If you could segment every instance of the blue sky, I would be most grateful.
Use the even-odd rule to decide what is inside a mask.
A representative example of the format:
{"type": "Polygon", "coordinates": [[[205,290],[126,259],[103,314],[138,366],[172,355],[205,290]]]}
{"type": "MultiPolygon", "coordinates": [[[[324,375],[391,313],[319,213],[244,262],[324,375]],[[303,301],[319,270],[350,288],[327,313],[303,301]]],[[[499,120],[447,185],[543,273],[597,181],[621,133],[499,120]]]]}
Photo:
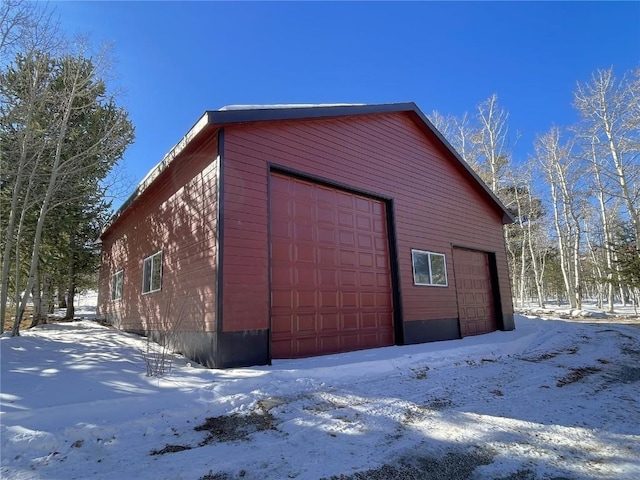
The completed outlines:
{"type": "Polygon", "coordinates": [[[116,82],[125,92],[121,100],[135,125],[137,138],[123,160],[131,181],[137,184],[205,111],[231,104],[307,103],[379,103],[413,101],[428,115],[435,109],[444,114],[462,115],[495,92],[510,115],[509,130],[521,133],[515,149],[516,161],[531,154],[534,135],[544,133],[554,124],[565,126],[577,120],[571,104],[576,81],[588,81],[595,69],[613,66],[618,75],[640,66],[640,2],[267,2],[52,2],[68,34],[86,33],[94,43],[113,42],[116,82]]]}

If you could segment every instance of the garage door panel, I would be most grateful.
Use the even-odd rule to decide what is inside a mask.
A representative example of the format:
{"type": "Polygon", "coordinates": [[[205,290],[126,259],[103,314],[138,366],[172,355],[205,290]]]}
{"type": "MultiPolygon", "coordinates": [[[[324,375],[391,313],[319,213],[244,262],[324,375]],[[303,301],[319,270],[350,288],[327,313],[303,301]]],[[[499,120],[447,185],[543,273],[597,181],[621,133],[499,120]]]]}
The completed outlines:
{"type": "Polygon", "coordinates": [[[342,227],[344,227],[353,228],[354,224],[354,215],[352,211],[339,210],[338,213],[338,225],[342,227]]]}
{"type": "Polygon", "coordinates": [[[339,278],[338,280],[339,273],[339,269],[324,269],[322,270],[318,270],[318,275],[319,281],[318,285],[323,288],[333,288],[337,289],[339,284],[339,278]]]}
{"type": "Polygon", "coordinates": [[[376,295],[376,306],[379,307],[384,307],[388,309],[390,309],[392,305],[391,297],[385,293],[380,293],[376,295]]]}
{"type": "Polygon", "coordinates": [[[292,211],[291,209],[292,203],[289,198],[288,194],[282,195],[284,194],[272,194],[271,199],[271,207],[277,209],[283,213],[283,215],[291,215],[292,211]]]}
{"type": "Polygon", "coordinates": [[[294,344],[296,349],[300,354],[302,356],[309,356],[318,350],[318,341],[317,337],[313,336],[313,337],[300,338],[294,339],[294,344]]]}
{"type": "Polygon", "coordinates": [[[278,185],[270,190],[275,197],[270,203],[272,289],[272,358],[287,358],[338,352],[393,344],[392,304],[390,266],[384,202],[347,192],[272,173],[271,180],[278,185]]]}
{"type": "Polygon", "coordinates": [[[320,302],[319,307],[322,309],[333,309],[338,308],[338,302],[339,294],[337,290],[335,291],[320,291],[320,302]]]}
{"type": "Polygon", "coordinates": [[[347,247],[354,248],[356,244],[354,231],[347,231],[341,230],[338,234],[340,247],[347,247]]]}
{"type": "Polygon", "coordinates": [[[390,286],[390,280],[387,274],[376,274],[376,284],[377,286],[386,290],[391,287],[390,286]]]}
{"type": "Polygon", "coordinates": [[[366,273],[373,274],[372,270],[374,265],[374,257],[372,253],[363,253],[361,252],[357,254],[358,260],[358,266],[363,267],[367,270],[366,273]]]}
{"type": "Polygon", "coordinates": [[[341,349],[347,351],[362,348],[362,343],[360,340],[360,336],[356,334],[349,335],[343,335],[341,338],[341,349]]]}
{"type": "Polygon", "coordinates": [[[293,239],[292,226],[291,222],[286,219],[275,219],[271,224],[271,234],[272,238],[276,238],[293,239]]]}
{"type": "Polygon", "coordinates": [[[297,201],[295,202],[289,202],[293,207],[293,216],[297,218],[303,218],[312,219],[314,216],[314,205],[311,201],[307,202],[297,201]]]}
{"type": "Polygon", "coordinates": [[[288,286],[292,285],[293,279],[293,275],[296,273],[287,269],[281,268],[274,268],[272,272],[272,287],[283,286],[288,286]]]}
{"type": "Polygon", "coordinates": [[[325,337],[321,337],[319,346],[322,351],[329,353],[333,353],[341,351],[340,344],[340,337],[334,336],[327,336],[325,337]]]}
{"type": "Polygon", "coordinates": [[[293,244],[285,242],[277,242],[279,243],[272,248],[272,261],[283,261],[288,262],[293,260],[293,244]]]}
{"type": "Polygon", "coordinates": [[[315,312],[304,315],[306,314],[301,314],[297,315],[296,322],[295,324],[296,328],[294,333],[301,334],[316,333],[316,316],[315,312]]]}
{"type": "Polygon", "coordinates": [[[335,215],[336,213],[334,209],[331,205],[316,205],[316,216],[315,218],[319,225],[326,224],[333,226],[335,222],[335,215]]]}
{"type": "Polygon", "coordinates": [[[284,315],[286,314],[279,315],[275,313],[272,313],[273,324],[272,328],[272,332],[274,335],[279,334],[284,334],[281,338],[283,339],[293,331],[293,327],[294,323],[291,315],[284,315]]]}
{"type": "Polygon", "coordinates": [[[340,251],[339,249],[340,266],[355,266],[357,263],[357,252],[354,250],[347,250],[341,249],[340,251]]]}
{"type": "Polygon", "coordinates": [[[374,242],[375,252],[385,252],[385,255],[388,255],[388,242],[386,238],[375,237],[374,242]]]}
{"type": "Polygon", "coordinates": [[[338,207],[346,207],[353,210],[353,199],[354,201],[353,195],[349,193],[336,190],[336,199],[338,207]]]}
{"type": "Polygon", "coordinates": [[[312,201],[315,193],[313,185],[306,182],[301,182],[294,179],[290,179],[291,184],[293,187],[293,194],[295,198],[295,201],[301,203],[305,201],[312,201]]]}
{"type": "Polygon", "coordinates": [[[339,263],[338,260],[337,250],[332,247],[328,247],[320,246],[316,247],[317,257],[318,264],[327,267],[337,267],[339,263]]]}
{"type": "Polygon", "coordinates": [[[277,338],[274,336],[271,343],[271,354],[273,358],[284,358],[283,356],[288,352],[292,351],[292,344],[291,340],[287,339],[277,338]]]}
{"type": "Polygon", "coordinates": [[[276,307],[274,308],[283,308],[276,306],[283,305],[290,305],[292,301],[292,297],[293,293],[291,290],[272,290],[272,302],[276,307]]]}
{"type": "Polygon", "coordinates": [[[339,270],[339,281],[338,285],[342,288],[355,287],[357,286],[357,272],[354,270],[339,270]]]}
{"type": "Polygon", "coordinates": [[[307,308],[311,308],[315,310],[318,306],[317,297],[317,292],[315,290],[311,291],[303,291],[297,290],[294,295],[295,302],[294,303],[296,309],[307,308]]]}
{"type": "Polygon", "coordinates": [[[359,319],[357,314],[342,314],[342,320],[341,324],[342,326],[342,330],[357,330],[359,327],[359,319]]]}
{"type": "Polygon", "coordinates": [[[374,273],[372,272],[361,272],[360,271],[358,281],[359,279],[359,286],[362,287],[372,287],[376,286],[376,278],[374,273]]]}
{"type": "MultiPolygon", "coordinates": [[[[316,251],[313,245],[308,245],[299,243],[291,246],[290,251],[295,252],[294,258],[296,262],[309,263],[315,263],[316,259],[316,251]]],[[[287,258],[292,258],[291,256],[287,258]]]]}
{"type": "Polygon", "coordinates": [[[321,225],[317,227],[318,242],[323,244],[334,245],[336,240],[335,235],[335,231],[331,228],[321,225]]]}
{"type": "Polygon", "coordinates": [[[372,329],[377,330],[380,320],[379,316],[374,312],[369,313],[362,313],[362,321],[361,325],[364,330],[368,328],[372,329]]]}
{"type": "Polygon", "coordinates": [[[298,223],[294,223],[294,239],[297,243],[304,242],[314,242],[314,232],[313,225],[309,224],[298,223]]]}
{"type": "Polygon", "coordinates": [[[358,307],[359,305],[359,294],[356,292],[350,292],[340,291],[340,306],[342,309],[358,307]]]}
{"type": "Polygon", "coordinates": [[[372,218],[369,216],[356,215],[356,223],[357,227],[359,230],[368,231],[372,231],[372,218]]]}
{"type": "Polygon", "coordinates": [[[454,248],[454,264],[456,291],[459,307],[460,328],[462,336],[475,335],[497,330],[497,323],[495,317],[495,308],[493,302],[492,288],[488,254],[484,252],[454,248]]]}
{"type": "Polygon", "coordinates": [[[336,311],[336,313],[325,313],[320,315],[320,333],[324,335],[327,334],[334,335],[339,330],[340,322],[339,315],[336,311]]]}
{"type": "Polygon", "coordinates": [[[316,269],[312,266],[301,266],[293,267],[295,273],[294,280],[293,284],[297,286],[302,286],[315,287],[316,283],[316,269]]]}
{"type": "Polygon", "coordinates": [[[372,202],[368,199],[361,197],[353,197],[355,198],[356,210],[360,212],[365,212],[369,213],[371,210],[371,206],[372,202]]]}
{"type": "Polygon", "coordinates": [[[364,249],[369,250],[372,248],[374,240],[373,239],[371,235],[365,234],[359,234],[358,237],[358,247],[364,249]]]}
{"type": "MultiPolygon", "coordinates": [[[[362,293],[361,296],[361,306],[363,309],[370,308],[375,308],[376,306],[376,301],[375,294],[373,293],[362,293]]],[[[363,315],[365,315],[364,312],[363,315]]]]}
{"type": "Polygon", "coordinates": [[[335,190],[327,187],[318,186],[316,190],[316,201],[318,206],[321,207],[326,208],[334,213],[335,209],[334,206],[336,201],[335,198],[335,190]],[[321,204],[328,204],[328,208],[327,206],[321,204]]]}

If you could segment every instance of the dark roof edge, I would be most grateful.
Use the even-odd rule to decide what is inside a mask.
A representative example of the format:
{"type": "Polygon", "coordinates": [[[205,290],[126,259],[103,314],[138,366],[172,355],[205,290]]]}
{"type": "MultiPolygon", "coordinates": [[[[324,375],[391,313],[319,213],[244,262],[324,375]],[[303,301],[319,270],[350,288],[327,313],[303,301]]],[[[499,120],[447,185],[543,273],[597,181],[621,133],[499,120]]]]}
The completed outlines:
{"type": "Polygon", "coordinates": [[[514,218],[505,206],[477,174],[427,118],[414,102],[356,105],[303,106],[299,107],[293,106],[289,108],[269,108],[269,106],[254,108],[206,111],[187,133],[163,158],[157,165],[153,167],[132,193],[113,215],[101,233],[101,237],[110,227],[183,151],[197,137],[209,126],[216,128],[231,124],[250,123],[263,121],[294,120],[335,117],[339,116],[410,112],[414,113],[448,150],[453,154],[456,159],[503,212],[502,220],[504,224],[515,222],[514,218]]]}
{"type": "Polygon", "coordinates": [[[411,102],[404,103],[339,105],[295,106],[288,108],[271,108],[267,106],[255,108],[207,111],[211,122],[215,124],[232,124],[265,121],[290,120],[325,118],[335,116],[358,115],[399,112],[417,109],[416,103],[411,102]]]}

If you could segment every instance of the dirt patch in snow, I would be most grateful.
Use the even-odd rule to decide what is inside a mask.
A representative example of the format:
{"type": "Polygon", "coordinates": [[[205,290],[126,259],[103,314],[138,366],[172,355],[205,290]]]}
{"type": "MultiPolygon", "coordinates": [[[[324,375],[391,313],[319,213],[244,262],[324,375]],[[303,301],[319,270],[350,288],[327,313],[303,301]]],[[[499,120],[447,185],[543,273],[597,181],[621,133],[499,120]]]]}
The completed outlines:
{"type": "Polygon", "coordinates": [[[149,454],[154,455],[163,455],[167,453],[174,453],[192,449],[192,447],[188,445],[166,445],[165,447],[159,450],[154,450],[149,454]]]}
{"type": "Polygon", "coordinates": [[[590,375],[600,372],[603,369],[596,367],[580,367],[570,369],[570,373],[566,375],[557,381],[556,386],[561,387],[577,382],[590,375]]]}
{"type": "Polygon", "coordinates": [[[576,346],[544,353],[536,356],[528,357],[520,357],[520,359],[524,361],[537,363],[546,360],[552,359],[560,355],[564,354],[568,354],[573,355],[579,352],[579,348],[576,346]]]}
{"type": "Polygon", "coordinates": [[[493,460],[495,453],[485,449],[479,449],[473,452],[450,452],[440,459],[429,456],[415,456],[402,458],[396,463],[383,465],[377,468],[348,475],[332,476],[321,480],[422,480],[426,479],[435,480],[465,480],[471,477],[475,470],[481,466],[490,464],[493,460]]]}
{"type": "MultiPolygon", "coordinates": [[[[247,440],[250,435],[257,432],[268,430],[276,430],[274,417],[267,411],[261,409],[244,414],[232,414],[206,418],[204,423],[195,427],[194,431],[206,431],[208,434],[205,439],[196,446],[201,447],[213,443],[243,440],[247,440]]],[[[193,449],[194,447],[190,445],[172,445],[170,444],[159,450],[152,450],[149,455],[163,455],[169,453],[175,453],[193,449]]]]}
{"type": "Polygon", "coordinates": [[[207,418],[203,424],[195,427],[194,430],[199,431],[205,431],[209,433],[205,439],[199,444],[202,446],[216,442],[221,442],[242,440],[246,440],[248,436],[254,433],[267,430],[276,430],[274,417],[269,412],[259,411],[253,411],[247,414],[239,414],[225,415],[207,418]]]}

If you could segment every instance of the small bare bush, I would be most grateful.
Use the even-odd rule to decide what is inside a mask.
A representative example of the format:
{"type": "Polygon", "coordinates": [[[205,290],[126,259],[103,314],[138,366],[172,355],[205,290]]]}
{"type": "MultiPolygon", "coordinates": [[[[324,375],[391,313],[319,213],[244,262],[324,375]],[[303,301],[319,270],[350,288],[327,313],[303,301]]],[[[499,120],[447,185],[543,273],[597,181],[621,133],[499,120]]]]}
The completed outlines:
{"type": "Polygon", "coordinates": [[[171,303],[171,297],[167,304],[163,318],[165,322],[160,321],[160,328],[164,323],[165,329],[149,330],[147,334],[145,346],[142,350],[142,356],[145,362],[148,376],[158,377],[170,373],[172,368],[174,348],[184,320],[184,316],[186,301],[182,306],[177,319],[175,322],[169,322],[171,303]]]}

